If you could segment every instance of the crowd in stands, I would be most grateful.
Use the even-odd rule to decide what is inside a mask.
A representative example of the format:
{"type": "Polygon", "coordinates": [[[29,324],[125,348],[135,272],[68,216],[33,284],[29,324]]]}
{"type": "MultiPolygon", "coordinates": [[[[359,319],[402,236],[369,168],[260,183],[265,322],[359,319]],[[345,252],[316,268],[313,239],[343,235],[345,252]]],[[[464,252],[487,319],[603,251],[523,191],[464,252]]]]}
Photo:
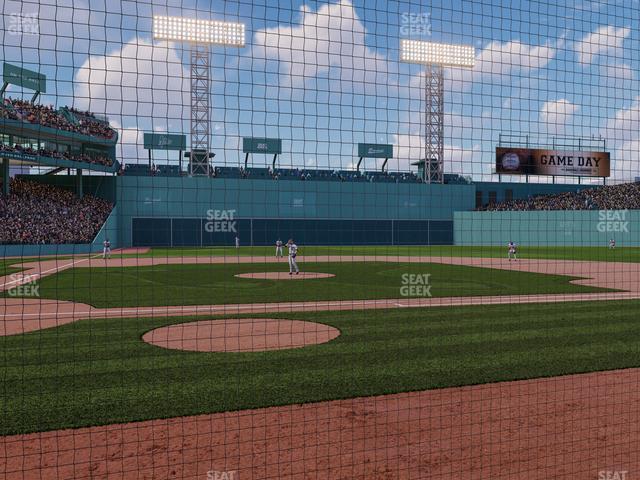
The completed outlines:
{"type": "Polygon", "coordinates": [[[108,123],[97,119],[94,115],[89,112],[83,112],[73,109],[67,109],[77,121],[73,122],[67,118],[59,111],[54,109],[53,106],[47,106],[17,99],[5,98],[2,107],[0,117],[16,120],[20,120],[52,128],[59,130],[72,132],[107,139],[112,139],[115,135],[115,131],[110,127],[108,123]]]}
{"type": "Polygon", "coordinates": [[[423,181],[413,172],[361,172],[350,170],[333,170],[289,168],[285,169],[269,167],[265,168],[257,167],[217,167],[212,167],[211,175],[218,178],[263,179],[281,180],[320,181],[353,182],[386,183],[420,183],[423,181]]]}
{"type": "Polygon", "coordinates": [[[526,199],[516,199],[487,205],[478,209],[489,211],[552,210],[613,210],[640,209],[640,182],[590,188],[574,192],[565,192],[556,194],[532,196],[526,199]]]}
{"type": "MultiPolygon", "coordinates": [[[[295,168],[279,169],[257,167],[230,167],[212,166],[210,173],[213,178],[225,178],[279,180],[321,181],[387,183],[420,183],[423,181],[413,172],[361,172],[353,171],[312,169],[306,170],[295,168]]],[[[151,170],[147,164],[139,164],[127,164],[121,174],[139,176],[181,176],[181,171],[177,165],[158,165],[152,164],[151,170]]]]}
{"type": "Polygon", "coordinates": [[[10,194],[5,197],[0,194],[0,244],[61,244],[90,243],[95,237],[106,220],[112,209],[112,205],[104,200],[87,194],[81,199],[72,192],[64,189],[19,178],[13,178],[10,184],[10,194]]]}
{"type": "Polygon", "coordinates": [[[20,153],[30,155],[62,159],[79,162],[87,163],[95,165],[112,166],[113,164],[113,160],[104,156],[92,156],[84,154],[73,154],[69,152],[61,152],[54,150],[50,150],[42,148],[36,150],[30,147],[26,147],[16,144],[13,146],[6,144],[0,144],[0,151],[7,152],[20,153]]]}

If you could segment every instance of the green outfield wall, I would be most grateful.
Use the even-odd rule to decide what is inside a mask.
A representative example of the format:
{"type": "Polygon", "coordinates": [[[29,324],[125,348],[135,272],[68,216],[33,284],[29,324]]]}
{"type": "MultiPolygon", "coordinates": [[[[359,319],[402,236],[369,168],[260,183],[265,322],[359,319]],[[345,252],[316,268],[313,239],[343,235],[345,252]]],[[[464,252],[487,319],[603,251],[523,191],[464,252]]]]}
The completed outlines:
{"type": "Polygon", "coordinates": [[[505,245],[511,240],[524,246],[607,246],[610,239],[615,239],[617,246],[640,246],[640,210],[590,210],[588,211],[510,211],[500,212],[470,211],[454,213],[454,244],[459,245],[505,245]]]}
{"type": "Polygon", "coordinates": [[[475,192],[473,185],[439,185],[283,180],[216,179],[180,177],[118,177],[117,194],[119,213],[119,241],[121,246],[175,246],[232,245],[237,233],[243,245],[266,245],[274,243],[277,238],[294,237],[302,244],[453,244],[453,211],[472,208],[475,192]],[[233,214],[236,231],[217,231],[217,216],[233,214]]]}

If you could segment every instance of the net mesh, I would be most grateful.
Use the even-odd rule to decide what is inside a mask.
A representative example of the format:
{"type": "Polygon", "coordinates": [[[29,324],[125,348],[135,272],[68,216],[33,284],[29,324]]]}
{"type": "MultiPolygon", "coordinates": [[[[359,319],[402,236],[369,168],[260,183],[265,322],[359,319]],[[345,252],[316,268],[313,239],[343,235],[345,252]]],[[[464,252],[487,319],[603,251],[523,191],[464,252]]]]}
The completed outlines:
{"type": "Polygon", "coordinates": [[[0,29],[3,70],[0,112],[0,478],[405,479],[633,479],[640,475],[638,455],[640,258],[639,1],[376,0],[175,2],[2,0],[0,29]]]}

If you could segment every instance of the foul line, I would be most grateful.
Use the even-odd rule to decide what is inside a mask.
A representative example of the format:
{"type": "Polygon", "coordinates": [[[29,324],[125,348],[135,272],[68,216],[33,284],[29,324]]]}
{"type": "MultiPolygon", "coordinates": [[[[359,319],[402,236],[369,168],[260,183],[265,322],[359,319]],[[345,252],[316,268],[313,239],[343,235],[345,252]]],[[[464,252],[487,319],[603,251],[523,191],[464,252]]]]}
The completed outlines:
{"type": "MultiPolygon", "coordinates": [[[[24,274],[22,271],[12,275],[22,274],[24,278],[18,279],[6,282],[0,287],[4,288],[14,283],[18,283],[25,280],[25,276],[27,277],[26,280],[30,280],[30,277],[34,277],[38,278],[50,272],[55,271],[60,271],[60,270],[70,266],[74,266],[75,264],[87,261],[98,258],[102,255],[101,254],[97,254],[92,257],[84,258],[79,260],[75,260],[65,265],[57,266],[53,268],[36,273],[32,274],[24,274]]],[[[10,265],[12,267],[18,264],[10,265]]],[[[24,283],[29,283],[28,281],[24,283]]]]}

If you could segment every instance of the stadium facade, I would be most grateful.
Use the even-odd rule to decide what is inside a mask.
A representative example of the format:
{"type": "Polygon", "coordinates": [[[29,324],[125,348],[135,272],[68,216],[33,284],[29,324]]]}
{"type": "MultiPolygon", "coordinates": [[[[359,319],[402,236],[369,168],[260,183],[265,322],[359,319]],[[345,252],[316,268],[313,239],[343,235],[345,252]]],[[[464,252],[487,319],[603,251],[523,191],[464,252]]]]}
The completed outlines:
{"type": "MultiPolygon", "coordinates": [[[[637,228],[640,212],[552,211],[483,212],[474,210],[480,204],[576,190],[588,186],[553,184],[479,182],[466,184],[387,183],[321,180],[234,178],[123,175],[119,176],[84,176],[84,191],[106,199],[116,206],[91,245],[6,245],[2,247],[4,256],[82,253],[100,250],[103,240],[108,237],[116,247],[233,246],[238,235],[241,245],[271,245],[278,239],[295,238],[300,245],[502,245],[512,239],[522,245],[604,245],[614,237],[620,246],[640,245],[637,228]],[[209,224],[221,212],[234,221],[231,229],[212,229],[209,224]]],[[[72,175],[30,175],[31,180],[73,189],[77,189],[77,179],[72,175]]]]}

